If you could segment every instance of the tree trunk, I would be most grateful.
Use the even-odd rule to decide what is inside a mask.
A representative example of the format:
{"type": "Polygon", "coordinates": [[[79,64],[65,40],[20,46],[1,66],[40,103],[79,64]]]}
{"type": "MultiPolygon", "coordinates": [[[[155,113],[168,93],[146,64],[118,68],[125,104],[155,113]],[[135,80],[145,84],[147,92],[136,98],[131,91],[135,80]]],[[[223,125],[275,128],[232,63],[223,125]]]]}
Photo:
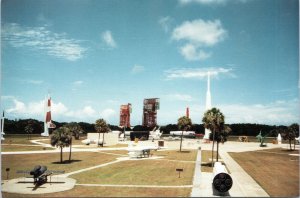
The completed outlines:
{"type": "Polygon", "coordinates": [[[98,143],[98,148],[99,146],[100,136],[100,132],[99,134],[98,139],[97,145],[98,143]]]}
{"type": "Polygon", "coordinates": [[[182,131],[180,145],[180,153],[182,150],[182,145],[183,135],[183,131],[182,131]]]}
{"type": "Polygon", "coordinates": [[[295,151],[296,140],[294,138],[294,149],[295,151]]]}
{"type": "Polygon", "coordinates": [[[72,137],[71,135],[70,147],[69,158],[69,162],[71,162],[71,158],[72,148],[72,137]]]}
{"type": "Polygon", "coordinates": [[[80,139],[80,135],[81,134],[77,133],[75,135],[75,140],[79,140],[80,139]]]}
{"type": "Polygon", "coordinates": [[[212,152],[212,162],[211,166],[213,167],[213,160],[214,162],[213,157],[214,151],[214,147],[215,139],[214,141],[215,137],[215,131],[213,131],[213,139],[212,152]]]}
{"type": "Polygon", "coordinates": [[[216,160],[218,163],[218,156],[219,146],[219,142],[217,140],[217,160],[216,160]]]}
{"type": "Polygon", "coordinates": [[[60,157],[60,161],[62,164],[63,158],[62,152],[63,148],[63,147],[59,147],[61,148],[60,157]]]}
{"type": "Polygon", "coordinates": [[[102,143],[102,148],[104,145],[104,132],[103,134],[103,138],[102,143]]]}
{"type": "Polygon", "coordinates": [[[291,139],[289,139],[290,149],[291,150],[292,150],[291,143],[291,139]]]}

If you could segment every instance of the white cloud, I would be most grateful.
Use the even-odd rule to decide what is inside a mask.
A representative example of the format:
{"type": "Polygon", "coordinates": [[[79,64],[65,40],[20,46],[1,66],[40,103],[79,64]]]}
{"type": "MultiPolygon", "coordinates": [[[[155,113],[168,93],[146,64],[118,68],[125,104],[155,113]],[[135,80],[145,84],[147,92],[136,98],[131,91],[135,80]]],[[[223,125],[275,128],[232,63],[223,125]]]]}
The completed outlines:
{"type": "Polygon", "coordinates": [[[109,47],[113,48],[117,47],[117,45],[110,31],[108,30],[102,33],[102,39],[109,47]]]}
{"type": "Polygon", "coordinates": [[[173,30],[171,38],[177,41],[182,41],[180,40],[187,42],[180,48],[180,52],[188,61],[204,60],[210,57],[212,53],[208,53],[203,50],[203,48],[212,47],[226,38],[227,32],[222,26],[221,21],[219,20],[210,21],[210,20],[206,21],[201,19],[190,21],[186,21],[184,22],[173,30]]]}
{"type": "Polygon", "coordinates": [[[228,0],[179,0],[179,3],[182,4],[196,3],[208,5],[209,4],[223,4],[228,0]]]}
{"type": "Polygon", "coordinates": [[[160,18],[158,22],[165,32],[169,32],[170,27],[172,20],[172,18],[168,16],[160,18]]]}
{"type": "Polygon", "coordinates": [[[190,21],[186,21],[182,24],[174,29],[172,35],[172,39],[177,40],[185,40],[197,46],[212,46],[216,44],[224,39],[226,35],[226,31],[222,26],[220,20],[209,21],[205,21],[201,19],[197,19],[199,20],[190,21]]]}
{"type": "Polygon", "coordinates": [[[243,2],[243,3],[247,1],[248,0],[179,0],[179,3],[182,5],[184,5],[192,3],[196,3],[204,5],[224,5],[228,2],[243,2]]]}
{"type": "Polygon", "coordinates": [[[209,72],[211,77],[217,77],[220,75],[227,75],[233,77],[234,77],[234,74],[232,74],[232,70],[230,67],[229,69],[223,68],[183,68],[179,69],[173,69],[167,70],[165,71],[166,77],[167,80],[178,79],[182,78],[185,79],[206,79],[208,72],[209,72]]]}
{"type": "Polygon", "coordinates": [[[79,80],[78,81],[74,81],[72,84],[77,86],[78,85],[82,85],[83,83],[83,81],[79,80]]]}
{"type": "Polygon", "coordinates": [[[69,117],[72,117],[78,119],[87,118],[87,117],[91,118],[95,118],[97,115],[96,111],[90,106],[86,106],[82,109],[80,109],[75,111],[71,111],[65,112],[65,115],[69,117]]]}
{"type": "MultiPolygon", "coordinates": [[[[219,109],[225,116],[225,123],[231,124],[236,123],[255,123],[259,124],[280,125],[285,125],[287,126],[293,123],[300,123],[299,106],[299,99],[293,99],[295,100],[279,101],[272,102],[265,104],[213,104],[213,106],[219,109]]],[[[169,109],[171,110],[160,111],[158,114],[160,123],[164,124],[177,123],[177,119],[181,116],[185,115],[185,109],[178,110],[176,109],[169,109]]],[[[202,124],[202,120],[205,110],[205,105],[200,105],[190,104],[190,117],[193,123],[202,124]]]]}
{"type": "Polygon", "coordinates": [[[288,125],[294,123],[299,123],[299,100],[292,100],[290,101],[278,101],[267,104],[254,104],[250,105],[238,104],[220,105],[220,109],[226,117],[226,123],[248,123],[271,124],[281,124],[288,125]]]}
{"type": "Polygon", "coordinates": [[[202,50],[198,50],[198,48],[191,44],[187,44],[181,48],[181,53],[186,59],[191,61],[200,60],[204,60],[210,57],[211,55],[211,53],[206,53],[206,52],[202,50]]]}
{"type": "Polygon", "coordinates": [[[134,65],[131,70],[131,73],[136,74],[144,71],[145,69],[145,67],[140,65],[134,65]]]}
{"type": "Polygon", "coordinates": [[[75,81],[71,83],[72,87],[71,86],[72,91],[76,91],[82,86],[84,82],[80,80],[76,81],[75,81]]]}
{"type": "Polygon", "coordinates": [[[10,113],[14,113],[17,112],[22,113],[26,112],[26,107],[24,103],[16,99],[13,99],[14,107],[12,107],[6,110],[6,112],[10,113]]]}
{"type": "Polygon", "coordinates": [[[110,121],[110,119],[114,116],[116,116],[116,111],[112,109],[108,108],[106,109],[104,109],[100,114],[100,116],[104,119],[108,121],[110,121]]]}
{"type": "Polygon", "coordinates": [[[193,100],[193,97],[187,94],[181,94],[175,93],[177,94],[169,94],[164,96],[167,100],[174,101],[184,101],[189,102],[193,100]]]}
{"type": "Polygon", "coordinates": [[[30,84],[33,84],[38,85],[43,83],[43,81],[41,80],[27,80],[26,82],[30,84]]]}
{"type": "Polygon", "coordinates": [[[83,55],[87,49],[81,46],[79,40],[69,39],[65,33],[54,33],[48,30],[44,27],[23,27],[18,24],[14,23],[7,23],[2,26],[2,35],[3,41],[8,42],[12,46],[16,48],[25,47],[29,48],[32,50],[40,52],[40,51],[44,52],[49,55],[52,56],[64,59],[71,61],[75,61],[83,57],[83,55]]]}
{"type": "MultiPolygon", "coordinates": [[[[44,119],[45,109],[45,102],[46,101],[42,100],[35,102],[30,102],[27,104],[17,99],[13,96],[1,96],[2,100],[6,100],[4,102],[7,107],[6,112],[10,114],[12,117],[21,118],[30,118],[28,117],[34,118],[39,120],[43,120],[44,119]]],[[[92,119],[92,120],[96,119],[99,115],[95,109],[91,106],[85,106],[81,109],[76,110],[72,110],[68,109],[68,107],[61,102],[56,102],[52,100],[51,107],[52,117],[54,120],[58,120],[62,119],[64,121],[69,120],[80,120],[78,121],[88,120],[92,119]]]]}

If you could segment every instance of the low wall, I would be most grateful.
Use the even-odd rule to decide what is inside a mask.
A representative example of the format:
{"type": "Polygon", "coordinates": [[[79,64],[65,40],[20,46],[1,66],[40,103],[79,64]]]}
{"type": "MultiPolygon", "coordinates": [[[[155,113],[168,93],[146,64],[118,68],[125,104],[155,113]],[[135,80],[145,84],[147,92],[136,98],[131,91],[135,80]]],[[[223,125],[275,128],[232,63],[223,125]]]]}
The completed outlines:
{"type": "MultiPolygon", "coordinates": [[[[118,134],[112,133],[105,133],[104,136],[104,146],[108,146],[115,145],[118,143],[118,134]]],[[[94,140],[98,140],[99,134],[99,133],[88,133],[87,135],[87,139],[94,140]]],[[[102,141],[103,135],[101,132],[100,135],[100,141],[102,141]]]]}

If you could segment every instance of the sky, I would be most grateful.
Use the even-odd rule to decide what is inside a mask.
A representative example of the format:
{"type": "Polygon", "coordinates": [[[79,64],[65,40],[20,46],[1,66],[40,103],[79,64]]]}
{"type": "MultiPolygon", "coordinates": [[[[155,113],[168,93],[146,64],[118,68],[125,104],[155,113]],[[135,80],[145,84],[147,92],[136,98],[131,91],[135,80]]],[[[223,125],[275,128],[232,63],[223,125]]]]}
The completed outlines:
{"type": "Polygon", "coordinates": [[[44,100],[49,92],[52,99],[52,119],[59,122],[80,121],[94,123],[96,119],[103,118],[110,124],[119,125],[120,104],[132,103],[131,125],[142,124],[143,99],[148,98],[160,98],[160,108],[158,112],[158,125],[175,124],[178,118],[185,115],[186,107],[190,108],[190,117],[195,124],[201,124],[204,112],[207,84],[207,72],[211,72],[211,88],[212,106],[218,108],[225,116],[225,123],[254,123],[276,125],[288,125],[299,121],[299,3],[295,0],[76,0],[1,0],[1,111],[5,110],[5,116],[10,119],[32,118],[44,121],[44,100]]]}

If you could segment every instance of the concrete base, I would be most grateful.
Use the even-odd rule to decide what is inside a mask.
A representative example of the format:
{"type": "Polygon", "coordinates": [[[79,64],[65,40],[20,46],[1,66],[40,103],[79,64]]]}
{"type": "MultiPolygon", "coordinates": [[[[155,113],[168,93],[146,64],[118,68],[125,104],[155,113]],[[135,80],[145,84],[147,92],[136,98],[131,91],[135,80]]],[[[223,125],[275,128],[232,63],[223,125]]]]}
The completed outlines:
{"type": "Polygon", "coordinates": [[[38,194],[51,193],[64,191],[72,189],[75,186],[76,180],[71,178],[65,178],[56,176],[52,176],[51,179],[51,184],[50,181],[50,177],[48,177],[48,182],[37,187],[33,184],[33,178],[26,178],[24,177],[10,180],[6,181],[3,181],[2,190],[2,192],[14,193],[23,194],[38,194]]]}

